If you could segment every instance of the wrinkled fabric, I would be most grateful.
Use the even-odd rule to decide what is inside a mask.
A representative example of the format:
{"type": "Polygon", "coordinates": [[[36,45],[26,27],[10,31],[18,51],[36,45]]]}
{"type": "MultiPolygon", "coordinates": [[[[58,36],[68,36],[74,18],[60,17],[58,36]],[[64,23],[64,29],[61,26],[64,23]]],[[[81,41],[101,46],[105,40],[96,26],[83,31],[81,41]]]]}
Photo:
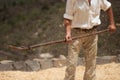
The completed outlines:
{"type": "Polygon", "coordinates": [[[101,24],[100,15],[100,11],[102,10],[106,11],[107,10],[111,7],[111,3],[107,0],[91,0],[91,4],[90,6],[88,0],[67,0],[66,9],[66,10],[64,14],[64,18],[71,20],[72,20],[72,24],[71,28],[77,28],[86,29],[90,29],[94,26],[99,25],[101,24]]]}

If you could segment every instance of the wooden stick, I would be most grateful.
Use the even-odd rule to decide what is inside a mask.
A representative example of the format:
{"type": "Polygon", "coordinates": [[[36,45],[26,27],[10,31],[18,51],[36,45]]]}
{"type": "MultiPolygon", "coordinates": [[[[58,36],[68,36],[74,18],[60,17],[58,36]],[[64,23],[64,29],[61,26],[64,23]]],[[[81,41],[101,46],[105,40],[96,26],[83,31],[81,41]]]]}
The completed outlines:
{"type": "MultiPolygon", "coordinates": [[[[18,47],[11,45],[9,45],[9,49],[10,48],[18,50],[28,50],[39,47],[44,46],[45,46],[58,43],[66,42],[66,40],[65,39],[61,39],[61,40],[52,41],[44,43],[34,45],[30,46],[25,46],[27,47],[23,46],[25,47],[18,47]]],[[[77,39],[86,37],[98,34],[103,33],[109,31],[109,29],[104,29],[106,30],[103,30],[92,33],[80,36],[72,37],[72,40],[76,40],[77,39]]]]}

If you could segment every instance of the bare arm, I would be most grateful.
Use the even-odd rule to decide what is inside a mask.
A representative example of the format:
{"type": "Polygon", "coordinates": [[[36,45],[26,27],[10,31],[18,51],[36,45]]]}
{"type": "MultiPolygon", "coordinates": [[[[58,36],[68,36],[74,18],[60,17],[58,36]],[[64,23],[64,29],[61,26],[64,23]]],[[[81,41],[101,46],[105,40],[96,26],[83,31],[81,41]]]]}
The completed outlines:
{"type": "Polygon", "coordinates": [[[71,41],[72,40],[71,37],[71,20],[67,19],[64,18],[64,24],[66,28],[66,36],[65,37],[67,42],[71,41]]]}
{"type": "Polygon", "coordinates": [[[67,0],[66,8],[64,16],[64,24],[66,28],[66,36],[65,37],[67,42],[70,42],[72,40],[71,37],[71,25],[74,15],[73,17],[74,11],[75,0],[67,0]]]}
{"type": "Polygon", "coordinates": [[[112,8],[111,6],[107,11],[108,17],[109,17],[109,21],[110,23],[108,27],[110,30],[110,31],[114,32],[116,30],[115,21],[114,23],[114,18],[112,8]]]}

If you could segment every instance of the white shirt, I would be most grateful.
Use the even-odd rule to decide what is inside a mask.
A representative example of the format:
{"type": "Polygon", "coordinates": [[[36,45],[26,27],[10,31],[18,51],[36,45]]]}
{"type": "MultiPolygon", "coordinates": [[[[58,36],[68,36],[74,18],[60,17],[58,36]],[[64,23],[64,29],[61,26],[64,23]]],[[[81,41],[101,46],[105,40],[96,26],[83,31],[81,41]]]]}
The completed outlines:
{"type": "Polygon", "coordinates": [[[94,26],[99,25],[101,24],[100,15],[100,11],[103,10],[105,11],[111,7],[111,3],[106,0],[91,0],[91,4],[90,6],[88,0],[67,0],[66,9],[64,16],[64,18],[72,20],[72,26],[70,27],[74,28],[89,29],[90,29],[94,26]]]}

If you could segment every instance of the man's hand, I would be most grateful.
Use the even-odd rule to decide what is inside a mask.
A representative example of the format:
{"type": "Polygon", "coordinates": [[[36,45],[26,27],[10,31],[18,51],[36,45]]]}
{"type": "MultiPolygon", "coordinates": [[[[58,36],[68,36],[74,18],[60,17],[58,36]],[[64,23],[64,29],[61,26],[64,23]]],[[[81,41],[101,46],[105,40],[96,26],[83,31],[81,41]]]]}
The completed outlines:
{"type": "Polygon", "coordinates": [[[71,34],[72,33],[67,33],[65,39],[66,37],[66,42],[68,43],[72,41],[71,34]]]}
{"type": "Polygon", "coordinates": [[[110,31],[111,32],[115,32],[116,30],[116,28],[114,24],[109,25],[108,27],[110,31]]]}

